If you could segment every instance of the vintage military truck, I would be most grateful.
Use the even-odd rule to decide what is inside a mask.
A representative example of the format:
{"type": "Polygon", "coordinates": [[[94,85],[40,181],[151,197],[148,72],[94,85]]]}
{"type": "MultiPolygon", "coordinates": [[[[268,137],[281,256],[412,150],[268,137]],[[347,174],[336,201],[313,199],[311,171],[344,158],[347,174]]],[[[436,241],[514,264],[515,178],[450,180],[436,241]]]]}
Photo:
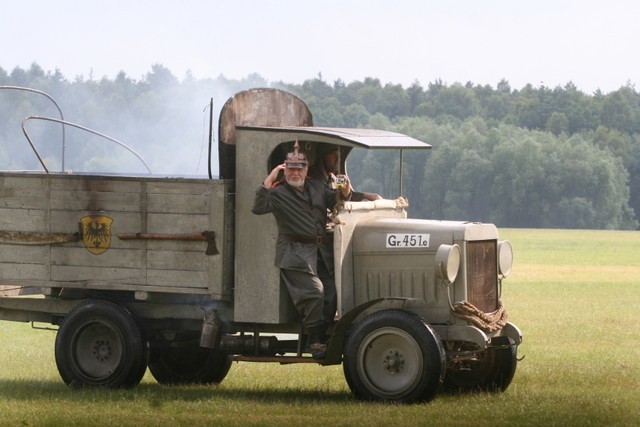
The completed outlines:
{"type": "Polygon", "coordinates": [[[311,112],[298,97],[276,89],[253,89],[234,95],[222,108],[219,125],[220,178],[203,179],[52,172],[43,165],[44,172],[0,172],[0,320],[56,325],[55,360],[63,381],[70,386],[119,387],[137,385],[148,368],[159,383],[218,383],[225,378],[233,361],[260,362],[342,364],[348,385],[357,397],[367,400],[414,402],[431,400],[441,389],[504,391],[514,376],[522,333],[509,321],[500,300],[503,279],[509,274],[513,262],[510,242],[500,240],[494,224],[406,218],[406,199],[348,202],[340,207],[333,230],[338,308],[325,359],[315,360],[307,353],[301,323],[273,263],[277,229],[272,215],[258,216],[250,213],[255,191],[271,168],[280,162],[294,140],[300,141],[312,162],[321,148],[332,146],[341,149],[343,169],[351,149],[427,149],[430,145],[401,134],[378,130],[313,127],[311,112]]]}

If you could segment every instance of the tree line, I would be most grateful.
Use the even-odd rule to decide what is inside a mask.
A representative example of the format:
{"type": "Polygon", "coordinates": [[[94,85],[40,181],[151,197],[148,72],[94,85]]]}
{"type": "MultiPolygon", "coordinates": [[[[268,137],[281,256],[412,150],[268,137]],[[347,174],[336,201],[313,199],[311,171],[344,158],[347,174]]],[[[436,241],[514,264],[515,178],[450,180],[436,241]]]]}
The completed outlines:
{"type": "MultiPolygon", "coordinates": [[[[555,88],[528,85],[514,90],[505,79],[492,85],[431,82],[424,88],[418,81],[407,87],[370,78],[345,84],[341,79],[329,84],[319,75],[300,84],[269,82],[255,73],[240,81],[218,76],[199,80],[188,74],[180,80],[159,63],[138,80],[120,72],[114,79],[77,76],[70,81],[58,71],[46,72],[35,63],[28,69],[0,70],[0,85],[25,86],[45,91],[64,106],[65,119],[91,127],[126,142],[151,164],[154,172],[181,175],[202,175],[206,169],[206,106],[212,96],[218,109],[233,93],[253,87],[279,87],[297,95],[309,105],[316,126],[365,127],[397,131],[432,144],[431,151],[404,150],[403,157],[402,189],[398,188],[400,166],[398,153],[355,150],[349,158],[349,174],[359,190],[379,192],[386,197],[397,197],[400,191],[410,199],[409,215],[414,217],[492,222],[503,227],[637,229],[640,216],[640,95],[630,83],[610,93],[584,94],[571,83],[555,88]]],[[[39,168],[18,126],[27,115],[56,115],[49,101],[28,95],[0,90],[0,169],[39,168]]],[[[70,130],[66,150],[65,169],[122,172],[141,167],[131,157],[107,144],[87,142],[70,130]]],[[[37,147],[50,164],[60,166],[59,127],[46,123],[27,124],[35,139],[45,141],[37,147]]]]}

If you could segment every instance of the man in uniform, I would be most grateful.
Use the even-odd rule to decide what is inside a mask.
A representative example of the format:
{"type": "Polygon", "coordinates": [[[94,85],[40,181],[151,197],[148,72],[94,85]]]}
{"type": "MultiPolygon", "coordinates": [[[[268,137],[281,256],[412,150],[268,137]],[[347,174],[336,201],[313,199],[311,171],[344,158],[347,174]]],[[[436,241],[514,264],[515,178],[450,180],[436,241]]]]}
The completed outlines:
{"type": "MultiPolygon", "coordinates": [[[[340,166],[340,151],[338,147],[334,146],[330,146],[323,150],[319,150],[319,157],[314,166],[310,168],[308,174],[310,178],[318,179],[324,182],[327,187],[334,189],[343,184],[337,182],[336,178],[339,174],[340,166]]],[[[378,193],[356,193],[352,196],[351,201],[360,201],[365,200],[374,201],[382,198],[378,193]]]]}
{"type": "Polygon", "coordinates": [[[260,215],[273,212],[278,228],[278,236],[276,244],[275,265],[280,268],[281,279],[285,284],[309,334],[310,349],[314,358],[324,358],[326,350],[324,339],[328,325],[332,323],[336,312],[336,293],[333,273],[333,247],[327,243],[333,242],[326,230],[327,218],[327,209],[332,209],[338,198],[349,200],[352,195],[351,187],[347,185],[339,190],[332,190],[319,180],[307,179],[308,161],[305,153],[299,151],[297,140],[293,152],[288,153],[283,164],[278,165],[270,172],[256,192],[252,213],[260,215]],[[284,181],[275,182],[280,171],[284,171],[284,181]]]}

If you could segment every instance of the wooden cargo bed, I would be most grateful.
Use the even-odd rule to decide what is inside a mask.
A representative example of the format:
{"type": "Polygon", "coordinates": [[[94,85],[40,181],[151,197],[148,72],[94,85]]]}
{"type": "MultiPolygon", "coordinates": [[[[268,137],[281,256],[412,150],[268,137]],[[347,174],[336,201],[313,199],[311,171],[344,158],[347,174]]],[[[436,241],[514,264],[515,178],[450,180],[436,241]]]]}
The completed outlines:
{"type": "Polygon", "coordinates": [[[205,294],[219,300],[230,297],[232,277],[223,267],[225,262],[233,263],[232,247],[223,238],[234,221],[229,217],[233,204],[228,202],[230,181],[220,180],[40,174],[0,173],[0,284],[12,289],[22,286],[81,288],[198,294],[205,294]]]}

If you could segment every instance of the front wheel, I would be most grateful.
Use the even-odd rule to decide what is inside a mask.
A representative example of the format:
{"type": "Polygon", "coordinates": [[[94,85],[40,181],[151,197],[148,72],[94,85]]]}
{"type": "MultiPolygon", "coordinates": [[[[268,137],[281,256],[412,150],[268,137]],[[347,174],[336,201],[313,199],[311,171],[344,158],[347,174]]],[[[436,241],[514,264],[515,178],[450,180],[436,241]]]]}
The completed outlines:
{"type": "Polygon", "coordinates": [[[63,381],[70,386],[108,387],[112,388],[133,386],[139,383],[147,367],[148,351],[138,327],[133,317],[124,307],[108,301],[96,300],[87,300],[75,306],[65,318],[57,334],[55,344],[55,358],[57,367],[63,381]]]}
{"type": "Polygon", "coordinates": [[[415,314],[398,310],[384,310],[370,315],[357,324],[349,336],[345,347],[343,368],[348,385],[356,397],[364,400],[379,401],[394,401],[404,403],[429,401],[437,394],[442,384],[445,370],[445,354],[436,333],[415,314]]]}

